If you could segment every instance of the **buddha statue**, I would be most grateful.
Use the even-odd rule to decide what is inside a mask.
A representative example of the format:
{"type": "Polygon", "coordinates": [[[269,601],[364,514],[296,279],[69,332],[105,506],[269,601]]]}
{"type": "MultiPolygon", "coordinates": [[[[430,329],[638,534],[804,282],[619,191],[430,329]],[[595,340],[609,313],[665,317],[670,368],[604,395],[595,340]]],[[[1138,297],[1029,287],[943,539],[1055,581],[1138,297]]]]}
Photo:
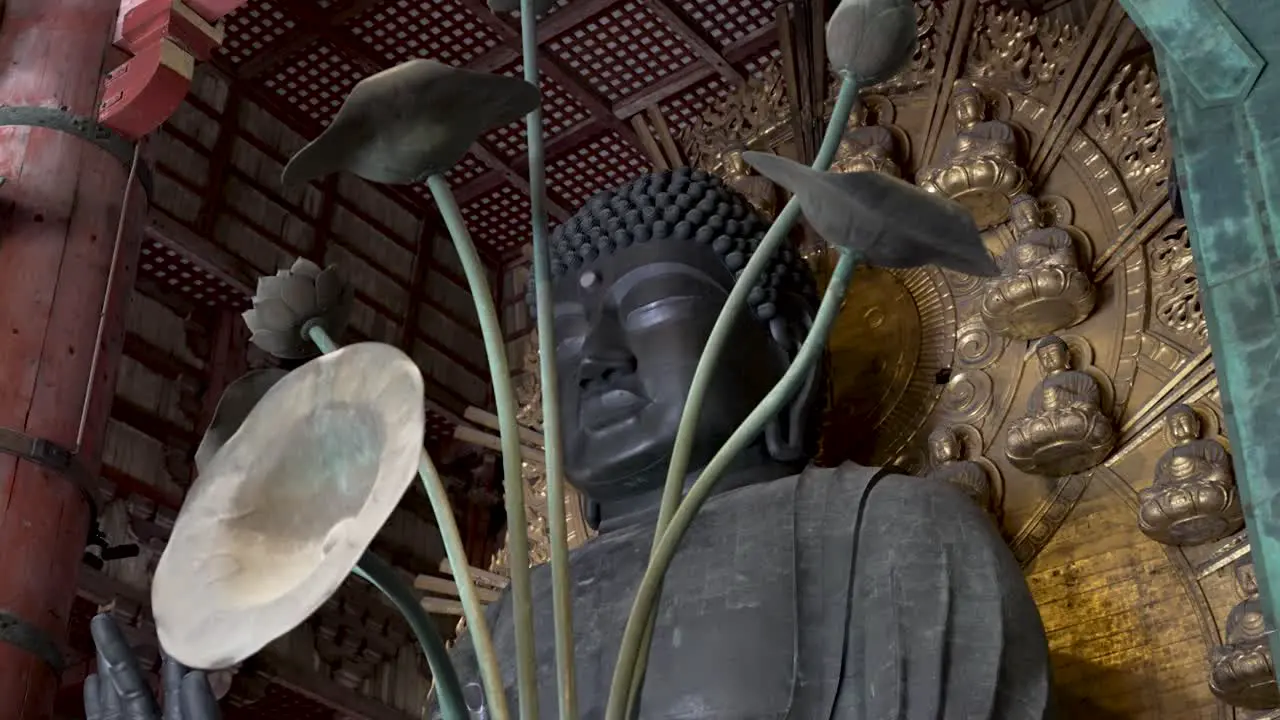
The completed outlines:
{"type": "MultiPolygon", "coordinates": [[[[730,468],[689,529],[665,577],[639,709],[644,718],[893,717],[1044,718],[1049,712],[1050,681],[1045,633],[1018,566],[992,524],[955,486],[927,484],[884,469],[849,464],[829,470],[806,466],[813,436],[811,418],[823,384],[813,377],[730,468]]],[[[627,616],[649,556],[669,458],[696,366],[728,293],[767,228],[744,197],[702,171],[679,170],[641,177],[627,186],[594,196],[551,240],[555,337],[566,478],[589,499],[598,535],[570,553],[576,683],[581,718],[601,719],[627,616]]],[[[690,465],[692,479],[781,376],[808,329],[815,306],[815,283],[797,252],[780,249],[732,330],[702,407],[690,465]]],[[[534,568],[532,590],[541,717],[557,715],[550,568],[534,568]]],[[[515,652],[510,594],[488,608],[506,691],[515,707],[515,652]]],[[[462,638],[453,653],[463,685],[479,678],[469,639],[462,638]]]]}
{"type": "Polygon", "coordinates": [[[963,490],[978,507],[991,514],[993,510],[994,495],[991,480],[985,468],[973,461],[964,458],[962,441],[954,429],[948,426],[937,427],[930,435],[929,440],[930,451],[934,464],[934,469],[928,474],[927,479],[952,483],[963,490]]]}
{"type": "Polygon", "coordinates": [[[868,124],[867,111],[865,105],[858,103],[851,112],[847,127],[831,168],[832,172],[878,172],[901,178],[901,170],[894,158],[894,154],[896,142],[892,132],[888,128],[874,124],[868,124]]]}
{"type": "Polygon", "coordinates": [[[1195,545],[1220,539],[1240,530],[1244,526],[1243,512],[1234,481],[1231,459],[1224,447],[1215,440],[1202,438],[1201,423],[1193,408],[1180,403],[1169,409],[1164,418],[1167,436],[1171,446],[1160,458],[1156,466],[1153,485],[1139,492],[1139,525],[1144,534],[1156,541],[1170,545],[1195,545]]]}
{"type": "Polygon", "coordinates": [[[1215,648],[1210,655],[1210,687],[1214,695],[1228,704],[1245,709],[1264,710],[1280,707],[1280,690],[1277,686],[1273,658],[1269,644],[1269,636],[1274,631],[1265,617],[1259,596],[1255,592],[1233,608],[1227,618],[1225,635],[1226,643],[1215,648]]]}
{"type": "Polygon", "coordinates": [[[936,165],[922,171],[918,184],[927,191],[938,193],[959,202],[971,211],[979,228],[987,228],[1005,220],[1010,208],[1010,199],[1027,186],[1026,174],[1017,161],[1018,140],[1010,124],[988,118],[987,103],[980,90],[967,80],[957,81],[951,100],[956,122],[956,137],[936,165]]]}
{"type": "Polygon", "coordinates": [[[1045,227],[1042,209],[1037,198],[1026,194],[1015,197],[1009,212],[1017,239],[1000,259],[1003,275],[988,282],[982,298],[981,313],[991,329],[1013,339],[1031,340],[1077,324],[1087,318],[1096,304],[1096,291],[1087,274],[1080,269],[1074,240],[1066,230],[1058,227],[1045,227]]]}
{"type": "Polygon", "coordinates": [[[1051,477],[1063,476],[1093,468],[1106,458],[1117,439],[1111,420],[1104,411],[1098,382],[1086,373],[1071,368],[1067,343],[1055,336],[1047,336],[1038,343],[1035,351],[1038,364],[1044,376],[1028,400],[1026,416],[1012,422],[1007,433],[1006,456],[1014,466],[1028,473],[1051,477]]]}
{"type": "Polygon", "coordinates": [[[778,191],[773,182],[759,175],[755,174],[743,158],[743,150],[739,148],[725,152],[722,162],[725,184],[737,191],[748,199],[759,215],[766,219],[774,219],[778,209],[778,191]]]}

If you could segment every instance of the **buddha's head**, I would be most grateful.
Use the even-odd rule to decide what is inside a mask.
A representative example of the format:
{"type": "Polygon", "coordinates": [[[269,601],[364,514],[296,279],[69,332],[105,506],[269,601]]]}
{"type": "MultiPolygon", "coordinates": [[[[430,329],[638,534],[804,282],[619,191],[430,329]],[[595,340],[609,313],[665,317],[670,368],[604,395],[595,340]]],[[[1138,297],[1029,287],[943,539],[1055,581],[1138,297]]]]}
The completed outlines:
{"type": "Polygon", "coordinates": [[[1041,369],[1046,375],[1067,370],[1070,363],[1068,346],[1062,339],[1056,336],[1046,336],[1039,341],[1036,347],[1036,356],[1041,369]]]}
{"type": "MultiPolygon", "coordinates": [[[[555,230],[551,240],[556,353],[567,478],[593,500],[609,504],[648,494],[663,483],[681,415],[703,348],[733,285],[767,228],[746,199],[706,172],[684,169],[641,177],[628,186],[595,195],[573,218],[555,230]]],[[[701,408],[690,469],[703,467],[782,375],[806,334],[816,306],[816,285],[799,254],[784,248],[773,258],[762,284],[752,289],[747,307],[732,328],[701,408]]],[[[812,382],[774,419],[757,446],[778,462],[795,463],[807,458],[808,421],[818,382],[812,382]]]]}
{"type": "Polygon", "coordinates": [[[958,81],[953,92],[952,105],[959,128],[965,130],[972,128],[985,119],[985,108],[986,102],[981,93],[975,86],[966,81],[958,81]]]}
{"type": "Polygon", "coordinates": [[[1199,438],[1201,430],[1201,423],[1194,409],[1185,404],[1177,404],[1166,410],[1165,421],[1172,443],[1176,445],[1186,444],[1199,438]]]}
{"type": "Polygon", "coordinates": [[[942,426],[935,429],[929,436],[929,445],[931,454],[935,464],[939,465],[961,459],[961,446],[959,438],[953,429],[947,426],[942,426]]]}
{"type": "Polygon", "coordinates": [[[1010,217],[1017,235],[1020,237],[1027,233],[1043,227],[1043,214],[1038,198],[1028,194],[1019,194],[1012,199],[1010,210],[1010,217]]]}

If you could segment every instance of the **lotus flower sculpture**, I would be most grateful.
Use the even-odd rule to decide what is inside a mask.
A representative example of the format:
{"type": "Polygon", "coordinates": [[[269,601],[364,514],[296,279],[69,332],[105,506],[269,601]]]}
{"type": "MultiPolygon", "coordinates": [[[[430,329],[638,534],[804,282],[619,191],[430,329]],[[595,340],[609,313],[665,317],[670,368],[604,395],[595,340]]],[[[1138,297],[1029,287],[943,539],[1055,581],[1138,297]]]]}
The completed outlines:
{"type": "Polygon", "coordinates": [[[911,0],[843,0],[835,10],[826,27],[827,52],[832,68],[843,75],[851,77],[864,85],[874,84],[888,79],[901,70],[913,55],[917,43],[915,11],[911,0]]]}
{"type": "Polygon", "coordinates": [[[520,79],[459,69],[431,60],[414,59],[359,81],[350,93],[326,130],[290,159],[281,179],[286,186],[301,183],[344,170],[374,183],[411,184],[445,172],[458,162],[480,135],[490,129],[512,123],[539,106],[540,94],[536,87],[520,79]]]}
{"type": "Polygon", "coordinates": [[[850,173],[822,172],[782,157],[756,152],[746,152],[743,157],[763,175],[792,192],[799,202],[803,213],[815,230],[831,245],[855,252],[867,263],[888,268],[903,268],[933,264],[968,275],[994,276],[999,274],[998,267],[983,244],[977,228],[968,212],[956,203],[926,192],[904,181],[874,172],[850,173]]]}
{"type": "Polygon", "coordinates": [[[304,334],[305,326],[312,321],[320,324],[330,336],[339,336],[346,323],[354,295],[354,289],[342,280],[335,265],[322,269],[311,261],[299,258],[289,270],[279,270],[275,276],[260,277],[252,308],[242,315],[252,334],[250,340],[262,350],[282,359],[303,359],[317,355],[318,349],[304,334]]]}

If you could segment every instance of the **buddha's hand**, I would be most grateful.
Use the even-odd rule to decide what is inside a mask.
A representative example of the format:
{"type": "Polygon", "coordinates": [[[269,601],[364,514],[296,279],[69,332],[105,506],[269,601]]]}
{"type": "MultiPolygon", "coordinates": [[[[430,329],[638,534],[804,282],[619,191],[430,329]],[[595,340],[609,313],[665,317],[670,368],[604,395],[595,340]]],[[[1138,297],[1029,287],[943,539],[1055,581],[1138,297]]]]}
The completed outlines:
{"type": "Polygon", "coordinates": [[[91,621],[91,631],[96,649],[98,672],[87,677],[84,686],[85,720],[220,720],[220,712],[204,672],[190,670],[163,652],[162,678],[164,701],[164,709],[162,714],[135,656],[113,618],[107,614],[99,614],[91,621]]]}

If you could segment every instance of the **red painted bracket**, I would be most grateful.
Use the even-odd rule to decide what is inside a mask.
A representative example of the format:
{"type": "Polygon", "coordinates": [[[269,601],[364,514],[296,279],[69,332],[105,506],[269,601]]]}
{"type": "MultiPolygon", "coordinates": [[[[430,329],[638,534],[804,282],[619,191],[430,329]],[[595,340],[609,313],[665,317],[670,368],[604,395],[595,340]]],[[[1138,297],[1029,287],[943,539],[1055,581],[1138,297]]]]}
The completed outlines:
{"type": "Polygon", "coordinates": [[[106,76],[98,117],[100,123],[128,139],[135,140],[158,128],[173,114],[186,96],[194,71],[194,58],[166,37],[156,43],[143,49],[106,76]]]}
{"type": "Polygon", "coordinates": [[[97,121],[128,139],[135,140],[159,127],[175,112],[188,91],[197,60],[208,60],[223,41],[225,33],[222,17],[248,0],[155,0],[122,0],[113,45],[133,56],[105,77],[97,121]]]}

